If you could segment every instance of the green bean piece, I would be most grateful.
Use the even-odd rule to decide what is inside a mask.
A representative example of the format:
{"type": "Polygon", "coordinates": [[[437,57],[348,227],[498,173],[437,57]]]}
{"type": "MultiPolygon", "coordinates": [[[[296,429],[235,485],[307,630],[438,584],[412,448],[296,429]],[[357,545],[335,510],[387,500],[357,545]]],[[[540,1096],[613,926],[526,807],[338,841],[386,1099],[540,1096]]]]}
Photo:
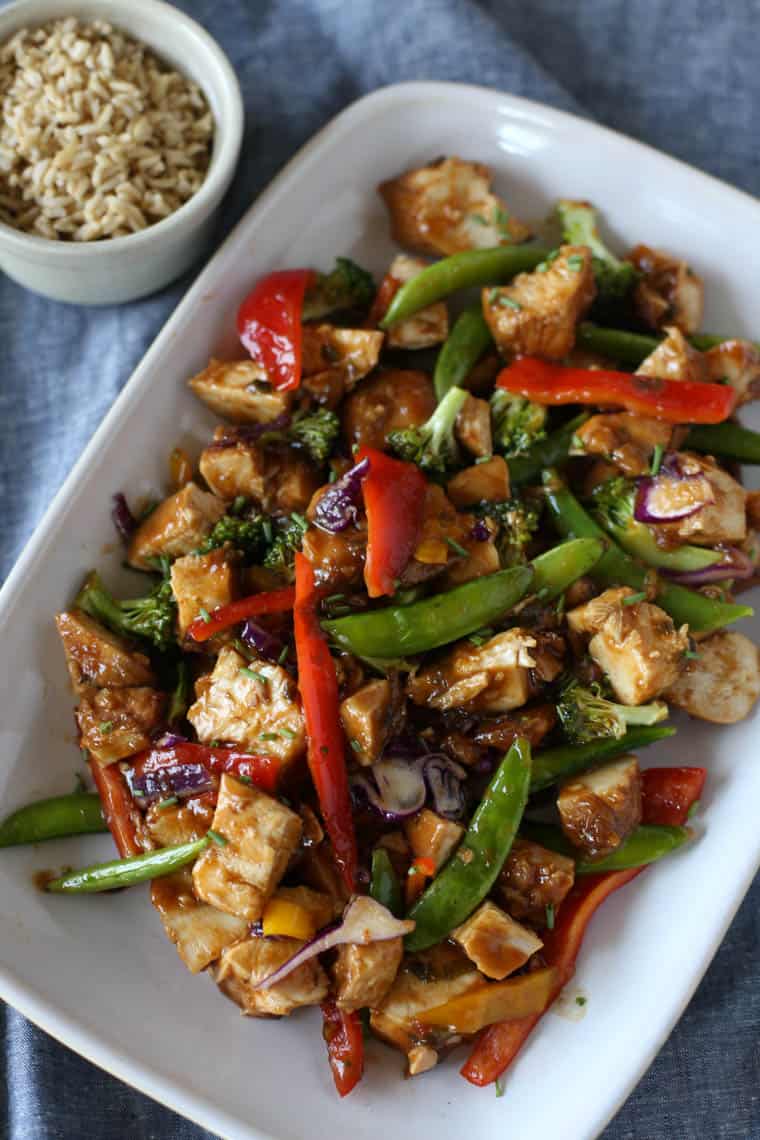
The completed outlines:
{"type": "Polygon", "coordinates": [[[380,325],[385,330],[422,309],[460,290],[476,286],[505,283],[520,272],[532,270],[545,259],[549,251],[536,245],[502,245],[493,248],[469,250],[458,253],[433,263],[402,286],[395,295],[380,325]]]}
{"type": "Polygon", "coordinates": [[[371,865],[371,876],[369,892],[372,898],[387,908],[394,916],[399,917],[403,914],[403,902],[401,886],[386,849],[382,847],[377,847],[373,850],[371,865]]]}
{"type": "Polygon", "coordinates": [[[457,386],[461,387],[474,366],[493,342],[490,330],[483,316],[481,303],[477,303],[467,308],[459,315],[438,355],[434,372],[434,390],[439,403],[451,388],[457,386]]]}
{"type": "Polygon", "coordinates": [[[683,446],[704,453],[711,454],[746,464],[760,464],[760,433],[729,421],[720,424],[695,426],[690,429],[683,446]]]}
{"type": "Polygon", "coordinates": [[[567,840],[561,829],[551,824],[526,823],[520,828],[520,835],[532,840],[551,850],[575,859],[577,875],[593,874],[645,866],[662,858],[687,842],[693,835],[692,828],[668,825],[640,825],[611,853],[599,859],[588,859],[579,855],[579,850],[567,840]]]}
{"type": "Polygon", "coordinates": [[[566,460],[576,431],[589,419],[589,414],[585,412],[575,417],[540,441],[532,445],[525,454],[509,459],[508,464],[511,483],[517,485],[540,480],[544,470],[562,463],[566,460]]]}
{"type": "Polygon", "coordinates": [[[541,790],[568,776],[596,767],[610,760],[637,750],[647,745],[674,736],[676,728],[665,725],[631,727],[622,737],[607,737],[580,744],[564,744],[538,752],[533,758],[531,785],[531,794],[541,790]]]}
{"type": "MultiPolygon", "coordinates": [[[[718,601],[684,587],[658,580],[656,601],[673,619],[677,627],[686,623],[692,632],[711,632],[753,614],[752,607],[718,601]]],[[[564,538],[595,537],[604,540],[606,536],[554,471],[547,471],[544,476],[546,500],[557,530],[564,538]]],[[[637,591],[646,591],[651,573],[635,562],[618,547],[611,539],[607,538],[607,549],[591,570],[591,576],[605,586],[626,585],[637,591]]]]}
{"type": "MultiPolygon", "coordinates": [[[[608,357],[633,369],[637,368],[647,356],[656,349],[662,338],[656,336],[598,326],[590,322],[583,322],[576,331],[576,344],[585,349],[608,357]]],[[[693,346],[703,352],[735,338],[704,333],[692,335],[688,338],[693,346]]],[[[756,349],[760,350],[760,342],[751,342],[756,349]]]]}
{"type": "Polygon", "coordinates": [[[104,832],[108,830],[102,816],[100,799],[97,794],[77,792],[67,795],[43,799],[29,804],[17,810],[0,823],[0,847],[7,847],[84,834],[104,832]]]}
{"type": "Polygon", "coordinates": [[[70,872],[46,884],[45,889],[50,892],[72,894],[102,892],[131,886],[172,873],[193,861],[204,851],[211,841],[208,835],[195,841],[154,850],[138,855],[94,865],[70,872]]]}
{"type": "Polygon", "coordinates": [[[531,764],[530,744],[523,738],[516,738],[493,777],[457,850],[410,910],[409,917],[415,920],[416,928],[404,939],[408,951],[423,950],[439,942],[472,913],[491,889],[502,868],[512,846],[527,800],[530,782],[531,764]]]}

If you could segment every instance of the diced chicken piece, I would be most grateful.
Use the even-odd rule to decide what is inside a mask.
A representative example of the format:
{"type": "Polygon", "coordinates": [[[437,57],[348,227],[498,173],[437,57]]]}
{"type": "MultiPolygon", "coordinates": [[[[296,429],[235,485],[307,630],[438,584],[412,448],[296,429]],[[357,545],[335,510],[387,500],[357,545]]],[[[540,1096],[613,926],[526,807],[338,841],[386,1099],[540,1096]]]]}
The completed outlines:
{"type": "Polygon", "coordinates": [[[231,915],[198,900],[194,894],[192,872],[188,867],[178,872],[155,880],[151,883],[151,902],[158,912],[167,935],[191,973],[198,973],[220,957],[223,951],[246,936],[249,927],[246,919],[231,915]]]}
{"type": "Polygon", "coordinates": [[[493,713],[505,712],[525,704],[531,695],[533,686],[530,674],[536,663],[532,654],[537,639],[526,630],[514,628],[490,638],[483,646],[474,646],[469,641],[462,642],[447,657],[421,670],[409,679],[407,691],[413,703],[443,710],[462,708],[472,712],[493,713]]]}
{"type": "Polygon", "coordinates": [[[187,554],[198,548],[226,509],[224,503],[213,494],[204,491],[191,481],[177,492],[161,502],[136,529],[129,543],[128,560],[131,565],[144,570],[154,569],[151,560],[160,556],[172,558],[187,554]]]}
{"type": "Polygon", "coordinates": [[[149,686],[117,688],[100,688],[83,694],[76,714],[81,737],[81,745],[103,766],[127,757],[149,746],[154,734],[164,723],[166,696],[149,686]]]}
{"type": "Polygon", "coordinates": [[[698,545],[713,546],[720,543],[742,543],[747,536],[746,504],[747,492],[736,480],[710,457],[690,453],[678,452],[681,470],[684,474],[701,475],[707,480],[713,500],[692,514],[673,523],[654,524],[652,528],[656,536],[661,535],[666,543],[689,543],[698,545]]]}
{"type": "Polygon", "coordinates": [[[491,720],[480,720],[473,734],[473,740],[479,745],[498,749],[505,753],[518,736],[526,738],[533,748],[537,748],[556,724],[556,712],[554,704],[543,704],[520,711],[513,715],[491,720]]]}
{"type": "Polygon", "coordinates": [[[451,937],[461,945],[467,955],[479,970],[489,978],[501,980],[525,964],[531,956],[541,949],[543,942],[533,932],[517,922],[492,902],[487,900],[462,924],[451,932],[451,937]]]}
{"type": "Polygon", "coordinates": [[[562,830],[572,844],[591,857],[601,857],[614,851],[641,822],[642,810],[641,781],[638,763],[634,756],[628,756],[570,779],[561,788],[557,801],[562,830]]]}
{"type": "Polygon", "coordinates": [[[426,373],[412,370],[384,370],[362,382],[346,401],[343,410],[343,429],[348,444],[373,447],[381,450],[385,448],[388,435],[393,431],[421,425],[433,414],[436,404],[431,378],[426,373]]]}
{"type": "Polygon", "coordinates": [[[379,759],[384,747],[398,723],[399,717],[398,701],[390,679],[375,679],[364,685],[341,703],[340,714],[343,727],[351,743],[355,758],[361,765],[370,765],[379,759]]]}
{"type": "Polygon", "coordinates": [[[670,324],[675,325],[688,335],[698,331],[702,319],[704,302],[704,288],[702,279],[695,274],[685,262],[661,250],[655,250],[645,245],[637,245],[627,257],[643,275],[634,290],[634,303],[639,316],[650,327],[658,329],[670,324]]]}
{"type": "Polygon", "coordinates": [[[220,781],[219,795],[213,821],[213,829],[228,842],[223,845],[214,842],[202,854],[193,867],[194,888],[199,898],[223,911],[255,922],[261,917],[266,903],[278,885],[299,842],[302,830],[301,818],[276,799],[224,773],[220,781]]]}
{"type": "Polygon", "coordinates": [[[304,535],[301,548],[304,555],[313,565],[317,586],[328,587],[334,592],[361,583],[366,555],[367,539],[366,524],[359,526],[350,526],[345,530],[334,534],[311,526],[304,535]]]}
{"type": "Polygon", "coordinates": [[[425,808],[403,823],[403,829],[411,850],[413,858],[432,858],[437,872],[446,863],[460,842],[464,834],[463,826],[453,821],[445,819],[429,809],[425,808]]]}
{"type": "Polygon", "coordinates": [[[498,881],[498,891],[510,914],[540,927],[547,926],[547,915],[556,913],[574,884],[575,864],[573,859],[549,850],[529,840],[518,838],[514,842],[498,881]]]}
{"type": "Polygon", "coordinates": [[[290,1015],[297,1008],[318,1004],[327,996],[328,980],[317,959],[312,958],[294,970],[279,983],[265,989],[256,988],[260,983],[299,951],[305,943],[289,938],[270,939],[253,937],[225,950],[216,971],[215,979],[220,989],[242,1008],[244,1015],[262,1017],[277,1017],[290,1015]]]}
{"type": "MultiPolygon", "coordinates": [[[[386,347],[413,350],[428,348],[444,342],[448,336],[449,328],[448,311],[445,301],[440,301],[418,311],[411,317],[392,326],[387,333],[386,347]]],[[[404,284],[415,277],[426,268],[426,262],[400,253],[394,259],[389,270],[389,276],[395,281],[404,284]]]]}
{"type": "Polygon", "coordinates": [[[253,499],[266,513],[304,511],[321,481],[317,468],[293,448],[281,445],[269,446],[250,441],[242,432],[234,428],[218,427],[214,434],[214,442],[202,452],[199,465],[201,473],[208,484],[221,500],[231,501],[240,496],[253,499]]]}
{"type": "Polygon", "coordinates": [[[200,399],[215,413],[235,423],[268,423],[289,412],[293,402],[293,392],[275,390],[268,382],[265,370],[252,360],[222,361],[211,359],[206,369],[189,380],[189,386],[200,399]]]}
{"type": "Polygon", "coordinates": [[[145,824],[151,839],[157,848],[192,842],[206,834],[212,823],[215,807],[215,794],[204,794],[189,799],[184,803],[162,805],[158,803],[151,805],[145,815],[145,824]]]}
{"type": "Polygon", "coordinates": [[[473,520],[471,516],[458,513],[442,488],[433,482],[426,485],[421,532],[412,558],[400,576],[400,584],[405,587],[412,586],[438,575],[463,557],[457,548],[463,547],[471,536],[473,520]]]}
{"type": "Polygon", "coordinates": [[[472,537],[463,541],[461,545],[467,552],[467,558],[456,562],[452,562],[442,579],[442,588],[447,589],[495,572],[500,569],[500,560],[498,550],[494,540],[480,541],[472,537]]]}
{"type": "Polygon", "coordinates": [[[634,593],[631,587],[623,586],[608,589],[566,613],[567,624],[573,633],[591,635],[598,633],[611,615],[618,613],[624,600],[634,593]]]}
{"type": "Polygon", "coordinates": [[[508,466],[503,457],[495,455],[486,461],[462,469],[447,482],[447,494],[456,507],[463,508],[477,504],[483,501],[500,502],[509,498],[510,486],[508,466]]]}
{"type": "Polygon", "coordinates": [[[535,355],[551,359],[563,359],[574,347],[576,324],[589,308],[596,294],[590,250],[584,246],[562,246],[559,254],[546,270],[519,274],[510,285],[485,288],[482,293],[483,313],[499,350],[504,356],[535,355]]]}
{"type": "Polygon", "coordinates": [[[328,842],[324,841],[316,846],[306,849],[299,865],[299,876],[317,891],[331,897],[336,915],[341,914],[348,899],[348,892],[344,881],[338,870],[335,858],[328,842]]]}
{"type": "Polygon", "coordinates": [[[665,699],[694,717],[714,723],[729,724],[738,722],[748,715],[760,696],[760,662],[757,646],[741,633],[721,631],[699,642],[696,658],[686,661],[679,676],[664,695],[665,699]]]}
{"type": "Polygon", "coordinates": [[[223,549],[215,549],[204,555],[186,555],[174,561],[171,568],[171,586],[177,605],[177,626],[180,637],[184,638],[189,626],[199,615],[203,609],[209,612],[232,601],[237,595],[237,570],[228,554],[223,549]]]}
{"type": "Polygon", "coordinates": [[[760,353],[752,343],[744,340],[728,340],[704,353],[709,379],[714,382],[727,382],[737,394],[738,405],[760,398],[760,353]]]}
{"type": "MultiPolygon", "coordinates": [[[[670,616],[658,606],[644,601],[628,605],[620,600],[611,610],[589,643],[589,652],[592,658],[606,674],[618,699],[627,706],[647,703],[674,683],[678,675],[683,654],[688,646],[687,626],[677,631],[670,616]]],[[[596,603],[605,604],[602,600],[609,591],[582,608],[593,612],[596,603]]]]}
{"type": "Polygon", "coordinates": [[[340,1008],[349,1012],[365,1007],[376,1008],[386,995],[394,981],[403,957],[403,941],[401,937],[367,944],[345,944],[340,946],[334,972],[337,990],[336,999],[340,1008]]]}
{"type": "Polygon", "coordinates": [[[468,394],[467,398],[458,414],[455,426],[456,435],[459,441],[466,450],[476,457],[483,458],[492,455],[493,449],[491,422],[491,410],[487,401],[468,394]]]}
{"type": "Polygon", "coordinates": [[[378,189],[390,213],[392,235],[400,245],[426,254],[447,255],[469,249],[488,247],[526,240],[531,234],[530,229],[509,212],[505,203],[491,192],[491,171],[482,164],[469,162],[456,157],[446,157],[382,183],[378,189]]]}
{"type": "Polygon", "coordinates": [[[594,415],[576,430],[576,434],[581,443],[580,451],[584,454],[600,456],[609,460],[626,475],[635,477],[650,472],[654,447],[668,448],[672,433],[672,426],[661,421],[623,412],[594,415]]]}
{"type": "Polygon", "coordinates": [[[188,718],[202,743],[217,740],[243,745],[249,752],[265,753],[288,763],[303,752],[305,747],[305,725],[295,682],[288,672],[272,662],[262,659],[247,660],[232,647],[226,645],[219,654],[213,671],[207,679],[198,698],[188,711],[188,718]]]}
{"type": "Polygon", "coordinates": [[[108,630],[82,611],[76,609],[57,614],[55,621],[62,643],[73,689],[78,695],[92,688],[108,688],[149,686],[155,683],[155,677],[148,658],[143,654],[131,649],[126,641],[108,630]]]}
{"type": "Polygon", "coordinates": [[[361,379],[367,375],[376,367],[384,338],[384,333],[376,330],[342,328],[327,324],[308,324],[303,327],[302,362],[302,384],[319,402],[334,408],[346,393],[351,391],[361,379]]]}
{"type": "Polygon", "coordinates": [[[638,375],[667,380],[704,382],[709,379],[708,365],[705,356],[688,342],[679,328],[674,326],[667,326],[665,330],[667,335],[654,351],[648,355],[636,370],[638,375]]]}

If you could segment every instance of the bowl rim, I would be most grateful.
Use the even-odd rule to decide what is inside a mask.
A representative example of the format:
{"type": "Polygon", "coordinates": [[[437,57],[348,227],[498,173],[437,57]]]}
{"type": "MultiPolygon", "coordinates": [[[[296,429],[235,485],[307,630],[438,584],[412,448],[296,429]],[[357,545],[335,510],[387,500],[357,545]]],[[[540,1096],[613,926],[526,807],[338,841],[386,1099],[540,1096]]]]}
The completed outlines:
{"type": "MultiPolygon", "coordinates": [[[[164,22],[175,21],[200,42],[212,65],[216,68],[228,102],[222,127],[215,117],[210,160],[206,176],[200,187],[188,200],[166,217],[134,233],[90,242],[62,241],[32,234],[0,221],[0,243],[9,250],[22,255],[84,262],[109,253],[133,253],[149,242],[180,237],[180,232],[195,215],[201,217],[210,213],[226,191],[236,166],[242,144],[244,125],[244,108],[240,84],[231,62],[221,46],[199,22],[165,0],[138,0],[142,9],[153,12],[164,22]]],[[[77,15],[77,8],[91,9],[91,15],[78,17],[86,20],[98,18],[93,9],[102,8],[102,17],[119,27],[119,14],[127,10],[134,11],[134,3],[129,0],[45,0],[16,0],[0,11],[0,44],[24,27],[65,18],[65,9],[70,8],[69,15],[77,15]],[[60,7],[61,12],[48,11],[60,7]]],[[[208,99],[204,78],[185,72],[191,80],[200,86],[208,99]]],[[[159,57],[162,49],[154,47],[136,33],[128,32],[133,38],[145,43],[159,57]]]]}

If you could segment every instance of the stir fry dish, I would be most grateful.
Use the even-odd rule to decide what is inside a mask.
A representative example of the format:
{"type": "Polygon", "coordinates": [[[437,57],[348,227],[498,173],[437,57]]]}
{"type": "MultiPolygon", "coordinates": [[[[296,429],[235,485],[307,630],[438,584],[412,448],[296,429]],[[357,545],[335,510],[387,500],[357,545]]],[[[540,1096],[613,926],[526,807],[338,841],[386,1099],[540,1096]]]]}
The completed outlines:
{"type": "Polygon", "coordinates": [[[335,1085],[343,1096],[362,1078],[367,1033],[402,1053],[409,1076],[430,1070],[458,1045],[469,1050],[460,1072],[476,1086],[497,1081],[572,976],[587,924],[607,896],[694,838],[689,822],[706,781],[703,767],[639,767],[640,750],[674,735],[670,710],[726,725],[748,716],[760,695],[759,651],[734,625],[753,611],[735,598],[757,574],[760,494],[743,488],[738,464],[760,462],[760,436],[736,422],[736,410],[760,392],[760,346],[700,332],[704,284],[681,257],[640,244],[623,258],[608,250],[589,202],[561,200],[538,238],[493,191],[487,167],[449,156],[379,186],[399,249],[380,282],[345,256],[330,270],[283,268],[260,278],[238,308],[239,360],[212,360],[188,385],[220,421],[197,461],[178,448],[170,452],[167,497],[142,506],[115,495],[113,513],[128,563],[146,583],[128,599],[116,597],[96,569],[56,620],[74,693],[80,741],[96,789],[28,805],[0,826],[2,846],[110,828],[119,858],[47,881],[54,895],[104,891],[149,881],[152,905],[187,970],[206,973],[247,1016],[282,1017],[318,1005],[335,1085]]]}

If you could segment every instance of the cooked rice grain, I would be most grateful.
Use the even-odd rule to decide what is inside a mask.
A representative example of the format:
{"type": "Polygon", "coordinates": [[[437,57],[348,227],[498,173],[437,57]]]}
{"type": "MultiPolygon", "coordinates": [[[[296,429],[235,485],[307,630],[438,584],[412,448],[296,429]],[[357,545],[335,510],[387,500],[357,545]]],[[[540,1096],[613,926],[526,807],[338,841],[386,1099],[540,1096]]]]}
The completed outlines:
{"type": "Polygon", "coordinates": [[[14,227],[46,238],[81,241],[123,236],[144,229],[174,212],[200,188],[208,169],[214,126],[212,115],[200,87],[159,60],[147,47],[103,21],[86,23],[70,18],[23,30],[0,47],[0,220],[14,227]]]}

